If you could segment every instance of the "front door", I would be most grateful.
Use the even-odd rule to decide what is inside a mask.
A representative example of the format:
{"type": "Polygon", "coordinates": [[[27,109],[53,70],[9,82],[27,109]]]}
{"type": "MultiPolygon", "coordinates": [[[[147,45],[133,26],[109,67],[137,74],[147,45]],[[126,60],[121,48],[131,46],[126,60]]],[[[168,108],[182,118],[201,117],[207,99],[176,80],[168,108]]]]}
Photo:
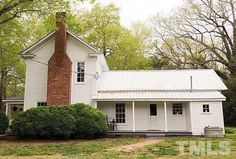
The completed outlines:
{"type": "Polygon", "coordinates": [[[157,130],[157,124],[158,126],[157,117],[157,105],[155,104],[150,104],[150,108],[149,106],[150,112],[150,125],[149,129],[152,130],[157,130]]]}

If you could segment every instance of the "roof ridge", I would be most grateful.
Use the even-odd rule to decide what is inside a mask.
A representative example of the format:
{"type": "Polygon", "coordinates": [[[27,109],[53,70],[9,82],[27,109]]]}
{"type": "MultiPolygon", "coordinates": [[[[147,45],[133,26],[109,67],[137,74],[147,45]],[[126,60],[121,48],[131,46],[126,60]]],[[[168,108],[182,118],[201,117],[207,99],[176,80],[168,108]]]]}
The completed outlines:
{"type": "Polygon", "coordinates": [[[115,70],[103,71],[106,72],[157,72],[172,71],[214,71],[214,69],[167,69],[163,70],[115,70]]]}

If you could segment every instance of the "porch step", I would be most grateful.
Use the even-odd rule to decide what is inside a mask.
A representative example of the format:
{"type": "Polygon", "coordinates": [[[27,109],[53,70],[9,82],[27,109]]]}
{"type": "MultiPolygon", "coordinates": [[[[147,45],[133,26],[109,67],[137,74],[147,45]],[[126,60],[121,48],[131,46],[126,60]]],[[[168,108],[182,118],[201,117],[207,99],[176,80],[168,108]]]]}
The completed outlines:
{"type": "Polygon", "coordinates": [[[159,134],[154,133],[156,134],[152,133],[150,134],[146,134],[146,137],[165,137],[167,135],[163,133],[157,133],[159,134]]]}

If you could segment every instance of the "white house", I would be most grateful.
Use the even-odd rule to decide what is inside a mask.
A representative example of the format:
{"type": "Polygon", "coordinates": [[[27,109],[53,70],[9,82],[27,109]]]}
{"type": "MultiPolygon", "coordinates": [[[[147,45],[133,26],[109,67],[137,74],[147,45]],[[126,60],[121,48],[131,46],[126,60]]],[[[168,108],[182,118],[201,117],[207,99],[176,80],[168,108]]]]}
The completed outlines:
{"type": "Polygon", "coordinates": [[[224,128],[222,105],[222,101],[226,100],[220,91],[228,89],[214,71],[209,69],[205,70],[201,69],[197,70],[176,70],[124,71],[113,71],[109,69],[103,54],[85,42],[80,38],[67,31],[64,22],[64,13],[57,14],[57,30],[49,34],[32,46],[20,53],[27,63],[24,102],[24,110],[39,106],[78,103],[85,103],[90,104],[96,108],[101,109],[106,115],[109,121],[115,121],[117,127],[115,132],[144,132],[153,131],[157,132],[176,133],[181,132],[189,134],[198,135],[204,134],[204,128],[208,126],[224,128]]]}

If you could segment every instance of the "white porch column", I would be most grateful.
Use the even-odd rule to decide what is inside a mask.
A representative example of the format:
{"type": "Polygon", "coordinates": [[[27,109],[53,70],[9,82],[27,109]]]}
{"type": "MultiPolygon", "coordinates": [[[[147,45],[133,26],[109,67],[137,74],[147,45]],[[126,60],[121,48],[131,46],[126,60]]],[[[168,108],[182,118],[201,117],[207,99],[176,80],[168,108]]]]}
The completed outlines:
{"type": "Polygon", "coordinates": [[[98,109],[97,108],[97,101],[94,101],[94,108],[98,109]]]}
{"type": "Polygon", "coordinates": [[[135,104],[133,100],[132,102],[132,107],[133,121],[133,127],[132,131],[135,132],[135,104]]]}
{"type": "Polygon", "coordinates": [[[168,130],[167,117],[167,104],[165,100],[164,105],[164,110],[165,124],[165,132],[169,131],[168,130]]]}
{"type": "Polygon", "coordinates": [[[8,115],[8,111],[9,107],[8,103],[6,103],[6,113],[5,111],[6,115],[8,115]]]}

